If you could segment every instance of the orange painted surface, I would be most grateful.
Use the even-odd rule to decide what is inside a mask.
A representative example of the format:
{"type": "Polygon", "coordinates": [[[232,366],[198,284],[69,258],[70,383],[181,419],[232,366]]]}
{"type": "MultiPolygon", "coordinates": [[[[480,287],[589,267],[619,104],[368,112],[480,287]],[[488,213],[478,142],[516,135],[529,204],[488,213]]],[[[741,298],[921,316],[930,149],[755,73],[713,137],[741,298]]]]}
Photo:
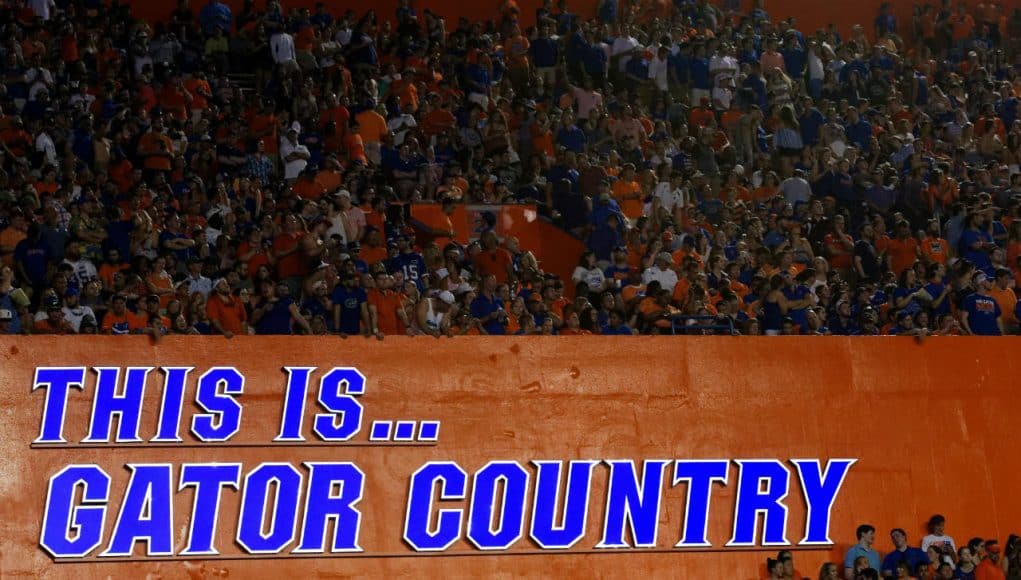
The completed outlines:
{"type": "MultiPolygon", "coordinates": [[[[840,561],[858,523],[870,522],[879,528],[877,548],[888,551],[887,529],[902,525],[917,544],[926,518],[937,511],[948,516],[948,532],[962,543],[972,536],[1005,538],[1021,520],[1021,496],[1017,492],[1021,458],[1012,448],[1021,405],[1016,394],[1021,338],[945,338],[918,343],[903,338],[519,338],[388,338],[384,341],[334,338],[169,338],[154,346],[142,338],[0,338],[0,393],[3,397],[0,562],[3,577],[96,578],[189,577],[184,562],[54,564],[38,546],[47,479],[68,463],[99,463],[112,477],[115,510],[129,478],[124,463],[242,461],[244,473],[262,461],[354,461],[367,475],[360,540],[366,559],[192,561],[209,575],[223,569],[232,578],[346,576],[419,578],[439,574],[455,577],[562,577],[748,579],[760,577],[765,557],[775,551],[734,552],[722,547],[731,532],[735,470],[730,485],[713,489],[708,539],[720,550],[708,554],[671,551],[679,536],[686,489],[664,485],[658,544],[664,551],[532,555],[538,550],[526,537],[505,553],[453,558],[453,554],[479,554],[464,540],[438,556],[403,557],[413,553],[401,538],[410,475],[428,460],[455,460],[470,474],[491,460],[584,459],[857,458],[834,505],[831,526],[834,549],[795,552],[796,568],[813,578],[823,560],[840,561]],[[209,366],[234,365],[246,376],[241,433],[232,441],[265,446],[177,448],[31,449],[39,432],[43,393],[31,389],[36,366],[96,366],[195,366],[185,397],[184,426],[193,414],[194,379],[209,366]],[[366,443],[368,425],[376,419],[443,421],[436,447],[272,447],[280,417],[285,366],[355,366],[367,376],[362,432],[354,439],[366,443]]],[[[85,436],[96,377],[90,372],[83,392],[71,391],[64,437],[74,444],[85,436]]],[[[591,552],[600,537],[607,468],[596,467],[586,535],[575,549],[591,552]]],[[[224,555],[239,555],[234,539],[239,493],[224,491],[215,543],[224,555]]],[[[140,436],[153,437],[163,374],[150,374],[140,436]]],[[[788,500],[788,538],[796,543],[803,535],[804,506],[794,477],[788,500]]],[[[192,491],[175,494],[175,530],[184,525],[191,510],[192,491]]],[[[316,392],[312,383],[304,430],[309,439],[316,392]]]]}

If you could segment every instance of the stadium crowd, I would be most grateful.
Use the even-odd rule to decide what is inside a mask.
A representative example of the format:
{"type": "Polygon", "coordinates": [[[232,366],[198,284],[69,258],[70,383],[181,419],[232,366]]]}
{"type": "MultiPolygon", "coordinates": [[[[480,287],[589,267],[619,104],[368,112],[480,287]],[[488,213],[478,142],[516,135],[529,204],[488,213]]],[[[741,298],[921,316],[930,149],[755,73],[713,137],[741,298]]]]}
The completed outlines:
{"type": "Polygon", "coordinates": [[[835,27],[802,32],[794,19],[772,21],[762,0],[743,13],[737,1],[598,2],[595,19],[575,15],[565,0],[523,15],[514,0],[504,0],[492,22],[456,21],[401,0],[395,15],[298,8],[247,0],[237,13],[216,0],[194,7],[181,0],[162,23],[140,21],[115,0],[6,0],[0,3],[0,332],[40,334],[434,334],[610,334],[657,333],[994,335],[1018,333],[1017,280],[1021,279],[1021,78],[1016,69],[1021,12],[1004,13],[996,0],[985,0],[975,11],[945,0],[938,6],[918,4],[912,22],[898,22],[885,5],[872,23],[843,37],[835,27]],[[410,203],[438,203],[449,216],[458,204],[534,204],[545,218],[582,239],[586,247],[570,280],[552,276],[516,238],[487,231],[466,246],[453,242],[454,228],[419,223],[408,212],[410,203]]]}
{"type": "MultiPolygon", "coordinates": [[[[1021,578],[1021,537],[1011,534],[1004,547],[995,539],[971,538],[966,544],[958,546],[946,532],[946,519],[938,514],[932,516],[928,523],[929,534],[923,537],[918,547],[909,545],[907,532],[899,527],[889,531],[891,551],[884,556],[876,549],[876,528],[865,523],[856,529],[857,542],[847,550],[843,564],[826,563],[819,569],[818,580],[877,580],[881,578],[920,580],[1011,580],[1021,578]]],[[[775,558],[767,558],[765,578],[772,580],[811,580],[795,569],[794,556],[791,551],[781,550],[775,558]]]]}

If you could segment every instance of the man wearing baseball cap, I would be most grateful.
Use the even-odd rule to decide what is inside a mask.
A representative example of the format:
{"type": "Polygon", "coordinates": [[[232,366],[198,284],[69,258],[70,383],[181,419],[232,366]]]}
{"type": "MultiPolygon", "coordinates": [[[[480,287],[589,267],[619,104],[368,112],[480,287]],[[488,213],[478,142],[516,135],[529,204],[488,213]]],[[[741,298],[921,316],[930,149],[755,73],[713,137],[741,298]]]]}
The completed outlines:
{"type": "Polygon", "coordinates": [[[973,275],[972,284],[976,291],[964,299],[961,311],[961,325],[967,334],[973,335],[998,336],[1003,334],[1003,325],[1001,309],[990,293],[992,282],[984,272],[978,271],[973,275]]]}

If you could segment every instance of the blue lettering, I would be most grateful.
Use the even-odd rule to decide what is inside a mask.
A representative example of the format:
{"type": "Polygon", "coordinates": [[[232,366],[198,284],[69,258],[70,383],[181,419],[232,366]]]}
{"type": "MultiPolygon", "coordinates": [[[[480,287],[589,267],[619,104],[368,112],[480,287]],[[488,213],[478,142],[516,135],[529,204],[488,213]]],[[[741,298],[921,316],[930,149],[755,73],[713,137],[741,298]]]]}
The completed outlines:
{"type": "Polygon", "coordinates": [[[184,464],[181,469],[180,490],[190,487],[195,487],[188,543],[180,555],[215,555],[219,553],[213,545],[214,533],[217,527],[222,487],[229,486],[237,491],[240,479],[241,463],[230,464],[184,464]]]}
{"type": "Polygon", "coordinates": [[[242,506],[236,541],[247,553],[278,553],[294,540],[298,506],[303,478],[301,473],[289,463],[263,463],[246,476],[242,496],[242,506]],[[271,504],[273,509],[269,531],[264,534],[263,525],[266,510],[271,504]],[[269,498],[270,484],[274,484],[273,499],[269,498]]]}
{"type": "Polygon", "coordinates": [[[46,389],[46,396],[43,409],[40,434],[34,443],[66,443],[63,434],[68,392],[70,388],[83,389],[86,371],[85,367],[44,367],[36,369],[32,391],[41,388],[46,389]]]}
{"type": "Polygon", "coordinates": [[[569,549],[584,537],[586,529],[591,480],[596,461],[571,461],[569,464],[562,518],[558,518],[558,511],[560,495],[559,491],[563,461],[532,461],[537,468],[535,495],[533,505],[530,536],[542,549],[569,549]]]}
{"type": "Polygon", "coordinates": [[[439,497],[440,501],[461,500],[466,498],[467,475],[463,469],[454,462],[429,462],[417,470],[411,477],[408,502],[403,538],[415,551],[442,551],[447,549],[457,541],[461,532],[463,516],[463,509],[442,509],[438,511],[435,529],[431,524],[434,487],[439,484],[439,497]]]}
{"type": "Polygon", "coordinates": [[[820,461],[816,459],[792,459],[791,463],[795,465],[800,479],[807,510],[805,536],[798,545],[829,545],[833,543],[829,536],[830,515],[835,500],[850,468],[858,460],[854,459],[835,459],[828,462],[824,473],[821,469],[820,461]]]}
{"type": "Polygon", "coordinates": [[[708,520],[712,485],[717,482],[726,485],[729,467],[729,460],[689,460],[685,461],[677,460],[675,465],[673,485],[683,482],[687,482],[686,506],[681,539],[674,547],[708,547],[712,545],[708,540],[708,520]]]}
{"type": "Polygon", "coordinates": [[[173,507],[172,498],[173,490],[171,464],[128,464],[131,475],[118,518],[108,548],[99,556],[131,556],[135,542],[143,540],[146,546],[145,552],[146,556],[164,556],[173,554],[173,507]]]}
{"type": "Polygon", "coordinates": [[[192,418],[191,432],[200,440],[206,442],[225,441],[236,435],[240,428],[242,407],[233,396],[242,394],[244,390],[245,378],[237,369],[226,367],[215,367],[210,369],[199,378],[195,402],[207,413],[197,414],[192,418]]]}
{"type": "Polygon", "coordinates": [[[634,462],[630,460],[605,461],[610,469],[603,537],[596,548],[626,548],[631,547],[624,538],[625,525],[629,525],[636,547],[654,547],[656,543],[661,502],[662,480],[664,469],[669,462],[665,460],[646,460],[644,464],[642,482],[639,483],[634,462]]]}
{"type": "Polygon", "coordinates": [[[156,436],[150,441],[155,442],[181,442],[182,440],[179,435],[179,427],[182,415],[185,386],[189,373],[193,371],[193,367],[167,367],[162,369],[165,375],[164,388],[156,436]]]}
{"type": "Polygon", "coordinates": [[[339,367],[333,369],[321,379],[318,400],[324,409],[331,412],[316,414],[314,421],[314,430],[317,436],[326,441],[347,441],[360,431],[363,407],[352,395],[364,394],[366,378],[357,369],[348,367],[339,367]]]}
{"type": "Polygon", "coordinates": [[[119,423],[115,442],[142,442],[139,433],[141,418],[141,412],[147,377],[154,367],[129,367],[126,371],[123,394],[117,394],[120,374],[120,367],[103,367],[95,369],[98,375],[92,410],[89,435],[82,442],[87,443],[109,442],[111,426],[114,417],[118,417],[119,423]]]}
{"type": "Polygon", "coordinates": [[[753,546],[758,535],[758,523],[759,515],[763,515],[764,529],[761,546],[785,546],[791,544],[786,538],[786,524],[789,509],[781,502],[787,497],[790,475],[788,469],[779,460],[735,460],[739,467],[739,477],[733,529],[733,536],[726,546],[753,546]],[[765,482],[765,491],[761,490],[765,482]]]}
{"type": "Polygon", "coordinates": [[[55,558],[83,558],[100,545],[105,524],[106,507],[109,497],[111,479],[98,465],[69,465],[50,478],[43,515],[43,523],[40,538],[40,546],[55,558]],[[80,484],[82,488],[81,506],[74,506],[76,489],[80,484]],[[73,539],[69,537],[69,531],[72,527],[76,534],[73,539]]]}
{"type": "Polygon", "coordinates": [[[305,439],[301,433],[302,429],[309,377],[316,367],[285,367],[288,377],[285,393],[282,418],[279,435],[273,441],[304,441],[305,439]]]}
{"type": "Polygon", "coordinates": [[[507,549],[523,536],[525,505],[529,476],[527,471],[516,462],[496,461],[486,465],[475,474],[469,517],[467,537],[475,546],[482,550],[498,550],[507,549]],[[497,488],[500,483],[504,484],[502,496],[498,499],[497,488]],[[494,516],[498,520],[494,528],[493,522],[494,516]]]}
{"type": "Polygon", "coordinates": [[[358,542],[361,519],[361,513],[354,507],[364,496],[364,474],[354,463],[327,463],[305,462],[310,471],[309,487],[306,495],[305,514],[300,543],[294,553],[324,553],[328,521],[332,520],[334,524],[333,543],[330,552],[340,552],[363,551],[358,542]]]}

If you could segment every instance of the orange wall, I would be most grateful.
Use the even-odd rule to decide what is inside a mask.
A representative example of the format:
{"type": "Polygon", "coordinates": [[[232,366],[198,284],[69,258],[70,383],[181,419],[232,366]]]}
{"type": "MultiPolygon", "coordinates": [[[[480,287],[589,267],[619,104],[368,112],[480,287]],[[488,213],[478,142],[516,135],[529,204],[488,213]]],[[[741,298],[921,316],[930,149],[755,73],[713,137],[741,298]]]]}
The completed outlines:
{"type": "MultiPolygon", "coordinates": [[[[757,578],[768,551],[737,552],[720,547],[729,539],[735,487],[713,489],[708,539],[720,550],[710,553],[673,553],[683,515],[684,486],[664,487],[658,542],[664,552],[636,551],[518,556],[451,557],[479,553],[462,540],[440,556],[412,557],[401,537],[409,476],[426,461],[453,460],[471,473],[491,460],[582,459],[857,458],[833,509],[831,534],[837,545],[831,550],[796,552],[797,569],[813,578],[824,559],[839,560],[861,521],[877,525],[879,550],[888,551],[887,529],[902,525],[917,543],[927,516],[940,511],[948,517],[948,532],[961,542],[973,536],[1005,538],[1021,520],[1021,497],[1016,491],[1021,458],[1011,447],[1021,409],[1016,392],[1021,339],[945,338],[918,343],[906,338],[534,338],[390,338],[380,341],[357,338],[167,338],[155,346],[143,338],[0,338],[0,394],[5,402],[2,428],[0,568],[4,575],[60,578],[187,577],[183,562],[55,564],[37,547],[47,479],[68,463],[99,463],[114,479],[112,494],[117,506],[127,480],[126,462],[242,461],[245,472],[261,461],[354,461],[367,475],[360,542],[367,555],[393,556],[353,559],[206,561],[208,572],[223,569],[233,578],[322,575],[421,577],[439,573],[457,576],[757,578]],[[242,429],[235,441],[251,447],[68,449],[34,449],[29,446],[39,432],[43,393],[31,391],[35,366],[196,366],[192,380],[211,365],[235,365],[246,375],[242,429]],[[378,449],[364,446],[274,448],[270,442],[280,421],[284,366],[355,366],[367,376],[364,427],[376,419],[440,419],[442,426],[437,446],[378,449]]],[[[96,375],[90,373],[84,391],[71,393],[65,435],[72,444],[84,438],[96,375]]],[[[598,541],[603,512],[605,468],[597,468],[586,535],[576,549],[590,552],[598,541]]],[[[238,494],[225,491],[216,544],[225,555],[239,555],[233,541],[238,494]]],[[[163,375],[150,374],[141,437],[153,436],[163,375]]],[[[803,536],[804,506],[796,486],[791,487],[788,537],[796,542],[803,536]]],[[[191,490],[176,494],[177,530],[191,512],[191,490]]],[[[193,384],[188,384],[184,420],[193,413],[193,384]]],[[[537,551],[526,538],[509,553],[537,551]]],[[[312,386],[308,409],[315,405],[312,386]]]]}

